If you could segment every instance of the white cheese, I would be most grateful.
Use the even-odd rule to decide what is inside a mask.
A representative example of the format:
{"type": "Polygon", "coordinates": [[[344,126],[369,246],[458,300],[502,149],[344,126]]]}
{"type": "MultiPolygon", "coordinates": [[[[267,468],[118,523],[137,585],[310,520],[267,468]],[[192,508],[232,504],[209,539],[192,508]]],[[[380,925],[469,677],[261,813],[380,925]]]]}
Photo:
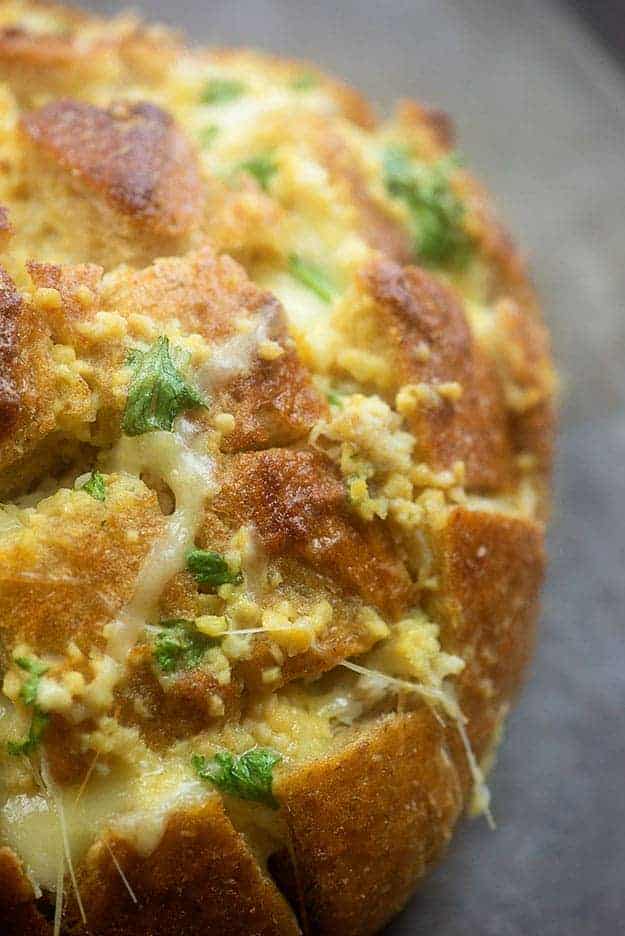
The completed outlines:
{"type": "Polygon", "coordinates": [[[195,535],[202,518],[205,500],[215,494],[214,460],[201,452],[203,434],[194,435],[192,425],[182,418],[173,432],[153,432],[134,437],[123,437],[112,450],[105,466],[108,471],[127,472],[136,476],[147,470],[160,476],[170,487],[175,497],[175,510],[166,520],[166,531],[154,544],[139,574],[132,600],[105,629],[109,655],[123,663],[146,623],[155,617],[158,601],[167,582],[184,567],[185,554],[193,545],[195,535]]]}
{"type": "Polygon", "coordinates": [[[61,854],[68,871],[71,863],[76,867],[96,838],[108,831],[120,834],[143,855],[150,855],[159,844],[169,815],[178,809],[202,802],[214,794],[206,785],[191,777],[189,765],[184,761],[174,758],[160,762],[156,755],[139,747],[136,761],[131,767],[120,767],[111,773],[98,774],[96,770],[83,791],[75,787],[62,789],[51,784],[47,794],[16,795],[8,798],[0,813],[0,839],[19,854],[29,875],[38,886],[53,893],[57,891],[61,854]]]}

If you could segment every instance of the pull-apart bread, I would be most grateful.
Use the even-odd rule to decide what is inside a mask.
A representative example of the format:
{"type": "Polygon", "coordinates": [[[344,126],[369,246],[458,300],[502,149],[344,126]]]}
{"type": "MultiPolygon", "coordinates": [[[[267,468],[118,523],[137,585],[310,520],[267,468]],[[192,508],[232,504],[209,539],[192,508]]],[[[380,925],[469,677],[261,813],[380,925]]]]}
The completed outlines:
{"type": "Polygon", "coordinates": [[[0,664],[0,932],[5,936],[200,936],[375,933],[396,913],[446,846],[465,809],[490,814],[485,776],[531,651],[541,577],[552,441],[554,381],[548,338],[521,260],[491,211],[487,196],[455,155],[452,126],[444,115],[407,100],[381,122],[361,96],[313,67],[252,52],[190,50],[177,37],[124,16],[107,22],[49,5],[8,0],[0,6],[0,664]]]}

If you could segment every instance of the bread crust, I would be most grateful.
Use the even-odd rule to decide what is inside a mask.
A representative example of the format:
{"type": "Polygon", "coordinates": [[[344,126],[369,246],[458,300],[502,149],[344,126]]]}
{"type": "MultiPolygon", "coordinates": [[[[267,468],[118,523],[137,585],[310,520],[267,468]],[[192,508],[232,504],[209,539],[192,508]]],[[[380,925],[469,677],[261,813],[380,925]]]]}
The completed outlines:
{"type": "Polygon", "coordinates": [[[427,273],[415,267],[404,268],[385,260],[375,263],[364,272],[363,283],[373,302],[371,312],[381,339],[386,343],[395,364],[394,389],[407,383],[426,386],[457,383],[461,396],[456,400],[440,398],[422,400],[406,418],[418,440],[422,459],[440,469],[450,469],[459,459],[465,463],[467,487],[477,490],[501,489],[506,487],[511,477],[511,453],[501,389],[471,334],[463,308],[452,292],[434,281],[427,273]]]}
{"type": "Polygon", "coordinates": [[[177,238],[187,234],[198,220],[202,205],[202,191],[194,153],[186,139],[176,128],[171,116],[155,105],[145,102],[119,102],[105,110],[72,99],[53,102],[22,117],[22,129],[36,148],[67,174],[69,185],[80,181],[133,221],[139,228],[167,238],[177,238]]]}
{"type": "Polygon", "coordinates": [[[21,298],[8,274],[0,266],[0,439],[7,436],[12,430],[18,418],[20,399],[19,390],[14,376],[18,345],[18,319],[22,306],[21,298]]]}

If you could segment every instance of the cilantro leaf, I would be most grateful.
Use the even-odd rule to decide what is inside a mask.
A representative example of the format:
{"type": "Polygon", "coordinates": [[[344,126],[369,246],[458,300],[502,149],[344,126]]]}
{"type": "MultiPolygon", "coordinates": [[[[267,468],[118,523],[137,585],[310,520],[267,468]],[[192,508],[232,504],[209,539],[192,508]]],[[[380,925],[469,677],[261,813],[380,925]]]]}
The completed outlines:
{"type": "Polygon", "coordinates": [[[239,584],[242,580],[241,574],[232,572],[223,556],[213,551],[195,548],[188,551],[186,555],[186,567],[193,575],[198,584],[218,587],[224,584],[239,584]]]}
{"type": "Polygon", "coordinates": [[[194,755],[192,762],[194,769],[200,778],[211,783],[224,792],[242,799],[257,801],[276,809],[279,805],[273,794],[272,788],[273,780],[273,767],[282,760],[281,755],[265,748],[254,748],[240,755],[234,756],[228,752],[217,753],[212,759],[199,755],[194,755]]]}
{"type": "Polygon", "coordinates": [[[41,711],[39,708],[35,707],[32,717],[28,735],[23,741],[17,742],[11,741],[7,742],[7,749],[9,754],[14,756],[23,755],[28,756],[33,753],[39,744],[49,720],[49,716],[41,711]]]}
{"type": "Polygon", "coordinates": [[[202,104],[219,105],[229,103],[241,96],[246,92],[246,85],[241,81],[236,79],[214,78],[206,82],[202,91],[201,98],[202,104]]]}
{"type": "Polygon", "coordinates": [[[272,153],[267,153],[258,155],[242,162],[237,167],[239,171],[245,172],[253,176],[264,191],[267,191],[271,180],[278,170],[275,158],[272,153]]]}
{"type": "Polygon", "coordinates": [[[127,435],[134,436],[157,430],[171,431],[174,419],[184,410],[207,405],[199,392],[183,379],[171,356],[168,337],[161,336],[154,343],[146,352],[135,349],[130,352],[127,362],[132,368],[134,372],[129,391],[122,423],[123,432],[127,435]]]}
{"type": "Polygon", "coordinates": [[[91,474],[87,482],[82,487],[81,489],[98,501],[104,502],[106,498],[106,489],[103,475],[95,469],[91,474]]]}
{"type": "Polygon", "coordinates": [[[305,260],[293,252],[289,257],[288,266],[289,273],[296,279],[309,289],[315,293],[325,302],[331,302],[334,294],[334,287],[330,279],[322,269],[315,265],[305,260]]]}
{"type": "Polygon", "coordinates": [[[403,149],[391,146],[386,152],[384,160],[385,185],[390,195],[403,201],[410,212],[415,252],[422,261],[436,264],[450,262],[461,264],[466,260],[471,244],[470,238],[463,225],[465,211],[464,204],[451,188],[450,177],[456,161],[450,156],[430,165],[415,164],[403,149]]]}

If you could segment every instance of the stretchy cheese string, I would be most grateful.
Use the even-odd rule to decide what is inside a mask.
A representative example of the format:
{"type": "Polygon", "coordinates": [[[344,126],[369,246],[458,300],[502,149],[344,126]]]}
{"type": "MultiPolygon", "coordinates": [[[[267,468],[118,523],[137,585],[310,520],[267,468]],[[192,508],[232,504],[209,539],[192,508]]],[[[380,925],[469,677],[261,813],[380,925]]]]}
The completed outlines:
{"type": "Polygon", "coordinates": [[[108,851],[118,873],[131,899],[135,905],[138,905],[138,900],[120,864],[107,840],[103,839],[104,843],[108,851]]]}
{"type": "Polygon", "coordinates": [[[377,677],[396,687],[417,693],[423,697],[428,703],[441,705],[446,713],[452,718],[456,726],[464,748],[475,791],[483,796],[484,802],[483,810],[490,828],[494,830],[496,826],[490,809],[488,789],[481,769],[476,759],[465,727],[467,720],[456,701],[449,693],[427,687],[421,684],[399,679],[348,661],[341,661],[340,665],[361,675],[377,677]]]}
{"type": "Polygon", "coordinates": [[[97,751],[89,767],[82,783],[78,791],[75,801],[74,805],[77,805],[82,797],[91,777],[96,765],[98,759],[100,755],[97,751]]]}
{"type": "Polygon", "coordinates": [[[45,753],[41,754],[41,775],[47,793],[53,801],[58,819],[61,832],[65,857],[77,903],[83,924],[87,926],[87,919],[78,886],[69,845],[69,838],[62,799],[51,777],[45,753]]]}
{"type": "Polygon", "coordinates": [[[62,846],[60,846],[59,851],[57,877],[56,894],[54,921],[53,936],[60,936],[62,919],[64,888],[65,858],[62,846]]]}

